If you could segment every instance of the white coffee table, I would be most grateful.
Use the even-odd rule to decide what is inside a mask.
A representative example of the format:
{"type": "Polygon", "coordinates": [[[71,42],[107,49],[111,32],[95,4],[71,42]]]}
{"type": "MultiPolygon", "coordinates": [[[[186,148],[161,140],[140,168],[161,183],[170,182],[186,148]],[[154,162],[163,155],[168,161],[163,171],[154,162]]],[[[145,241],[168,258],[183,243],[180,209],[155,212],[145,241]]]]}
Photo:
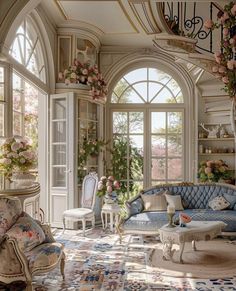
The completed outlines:
{"type": "Polygon", "coordinates": [[[120,208],[120,206],[116,203],[112,204],[104,204],[101,211],[101,217],[103,230],[104,229],[108,227],[108,214],[110,217],[109,216],[110,227],[110,231],[113,232],[114,230],[114,222],[116,226],[116,224],[118,224],[120,208]],[[104,215],[105,217],[105,223],[104,220],[104,215]]]}
{"type": "Polygon", "coordinates": [[[182,255],[184,250],[185,242],[192,242],[192,246],[195,251],[196,247],[195,241],[204,241],[211,240],[220,234],[221,234],[222,229],[226,227],[226,223],[219,221],[192,221],[185,226],[187,227],[183,227],[177,226],[172,228],[165,225],[159,229],[160,239],[163,244],[163,259],[167,260],[168,259],[172,260],[173,255],[174,251],[172,248],[173,244],[178,244],[180,247],[180,254],[179,259],[180,263],[183,263],[182,255]]]}

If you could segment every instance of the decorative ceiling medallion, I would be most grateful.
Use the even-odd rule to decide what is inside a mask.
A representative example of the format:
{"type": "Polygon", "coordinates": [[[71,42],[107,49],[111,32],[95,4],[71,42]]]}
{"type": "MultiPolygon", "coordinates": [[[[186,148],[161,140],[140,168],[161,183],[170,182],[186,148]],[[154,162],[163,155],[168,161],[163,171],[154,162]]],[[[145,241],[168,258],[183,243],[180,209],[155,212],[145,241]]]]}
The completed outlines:
{"type": "Polygon", "coordinates": [[[186,37],[174,35],[164,34],[158,34],[153,41],[155,46],[165,51],[168,51],[178,53],[191,53],[195,52],[195,46],[197,42],[197,40],[186,37]]]}

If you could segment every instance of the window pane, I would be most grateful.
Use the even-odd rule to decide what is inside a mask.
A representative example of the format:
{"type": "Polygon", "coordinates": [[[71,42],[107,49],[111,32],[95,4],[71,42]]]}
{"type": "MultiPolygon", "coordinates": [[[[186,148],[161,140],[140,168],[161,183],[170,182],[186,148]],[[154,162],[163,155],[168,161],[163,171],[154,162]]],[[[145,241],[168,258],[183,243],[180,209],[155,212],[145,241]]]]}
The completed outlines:
{"type": "Polygon", "coordinates": [[[23,80],[17,74],[13,74],[13,109],[16,111],[22,111],[22,103],[21,98],[22,100],[22,94],[24,94],[23,80]]]}
{"type": "Polygon", "coordinates": [[[0,100],[4,100],[4,84],[0,84],[0,100]]]}
{"type": "Polygon", "coordinates": [[[66,122],[54,122],[53,125],[53,138],[52,142],[65,142],[66,140],[66,122]]]}
{"type": "Polygon", "coordinates": [[[168,179],[177,180],[182,178],[182,161],[183,160],[175,158],[177,159],[168,159],[168,179]]]}
{"type": "Polygon", "coordinates": [[[60,119],[65,119],[66,117],[66,101],[63,97],[63,99],[54,99],[53,102],[54,103],[52,107],[54,108],[52,109],[54,109],[52,114],[52,118],[57,120],[60,119]]]}
{"type": "Polygon", "coordinates": [[[166,113],[164,112],[152,112],[151,119],[151,132],[154,133],[165,133],[166,123],[166,113]]]}
{"type": "Polygon", "coordinates": [[[132,148],[138,149],[137,150],[138,152],[143,155],[143,136],[139,135],[134,135],[130,136],[130,139],[132,148]]]}
{"type": "Polygon", "coordinates": [[[65,187],[66,185],[66,168],[64,167],[56,167],[58,168],[53,168],[52,171],[52,186],[55,187],[65,187]]]}
{"type": "Polygon", "coordinates": [[[143,133],[143,112],[130,112],[129,115],[129,132],[132,133],[143,133]]]}
{"type": "Polygon", "coordinates": [[[66,145],[52,145],[52,161],[53,165],[65,165],[66,163],[66,145]]]}
{"type": "Polygon", "coordinates": [[[126,80],[122,79],[117,83],[117,84],[114,89],[114,91],[117,97],[119,98],[127,87],[129,87],[129,83],[126,80]]]}
{"type": "Polygon", "coordinates": [[[127,114],[126,112],[113,112],[113,133],[115,133],[126,134],[127,132],[127,114]]]}
{"type": "Polygon", "coordinates": [[[13,112],[13,134],[16,135],[22,135],[22,127],[21,118],[21,114],[17,112],[13,112]]]}
{"type": "Polygon", "coordinates": [[[167,74],[166,73],[154,68],[149,68],[149,80],[150,80],[162,83],[162,84],[166,84],[171,78],[172,77],[167,74]]]}
{"type": "Polygon", "coordinates": [[[168,148],[168,156],[181,156],[182,154],[182,136],[180,135],[168,135],[168,145],[167,150],[168,148]]]}
{"type": "Polygon", "coordinates": [[[164,135],[164,137],[162,136],[152,136],[152,151],[151,155],[154,156],[161,156],[159,157],[163,156],[163,158],[166,154],[166,139],[164,135]]]}
{"type": "Polygon", "coordinates": [[[162,85],[157,83],[151,82],[149,82],[149,101],[153,102],[152,101],[152,100],[157,93],[162,89],[162,85]]]}
{"type": "Polygon", "coordinates": [[[5,116],[4,111],[4,104],[0,104],[0,136],[4,136],[4,114],[5,116]]]}
{"type": "Polygon", "coordinates": [[[147,78],[147,68],[140,68],[142,69],[138,69],[131,72],[125,75],[124,78],[126,80],[130,83],[128,84],[132,84],[132,83],[144,80],[148,79],[147,78]]]}
{"type": "Polygon", "coordinates": [[[168,112],[168,130],[169,133],[181,133],[182,131],[182,112],[168,112]]]}
{"type": "Polygon", "coordinates": [[[162,89],[158,94],[153,101],[155,103],[176,103],[176,101],[173,97],[172,93],[166,88],[162,89]]]}
{"type": "Polygon", "coordinates": [[[87,118],[87,108],[88,102],[84,100],[79,100],[78,107],[79,117],[80,119],[84,119],[87,118]]]}
{"type": "Polygon", "coordinates": [[[4,68],[2,67],[0,67],[0,82],[4,82],[4,68]]]}
{"type": "Polygon", "coordinates": [[[174,95],[178,94],[180,90],[180,88],[177,82],[173,79],[169,82],[168,82],[167,86],[173,94],[174,95]]]}
{"type": "Polygon", "coordinates": [[[147,97],[148,99],[147,94],[148,94],[147,91],[147,82],[141,82],[143,83],[134,84],[133,87],[138,95],[142,98],[147,102],[147,97]]]}
{"type": "Polygon", "coordinates": [[[124,93],[123,95],[122,93],[121,100],[120,99],[119,103],[144,103],[144,102],[141,98],[135,91],[134,89],[130,88],[130,90],[126,90],[124,93]]]}
{"type": "Polygon", "coordinates": [[[166,172],[166,163],[165,159],[152,159],[152,179],[158,179],[165,180],[166,176],[165,178],[166,172]]]}

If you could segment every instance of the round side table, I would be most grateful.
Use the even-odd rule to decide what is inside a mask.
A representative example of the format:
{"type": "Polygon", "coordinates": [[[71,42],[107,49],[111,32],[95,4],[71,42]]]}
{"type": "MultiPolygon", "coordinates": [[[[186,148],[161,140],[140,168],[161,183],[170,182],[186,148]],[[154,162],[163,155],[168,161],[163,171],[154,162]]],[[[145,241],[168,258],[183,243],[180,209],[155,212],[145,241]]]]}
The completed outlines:
{"type": "Polygon", "coordinates": [[[104,204],[101,210],[101,215],[102,225],[103,229],[106,229],[108,226],[108,215],[110,216],[109,219],[110,227],[110,231],[113,232],[114,232],[114,227],[117,223],[118,224],[120,208],[120,206],[116,203],[112,204],[104,204]],[[104,220],[104,215],[105,217],[105,223],[104,220]]]}

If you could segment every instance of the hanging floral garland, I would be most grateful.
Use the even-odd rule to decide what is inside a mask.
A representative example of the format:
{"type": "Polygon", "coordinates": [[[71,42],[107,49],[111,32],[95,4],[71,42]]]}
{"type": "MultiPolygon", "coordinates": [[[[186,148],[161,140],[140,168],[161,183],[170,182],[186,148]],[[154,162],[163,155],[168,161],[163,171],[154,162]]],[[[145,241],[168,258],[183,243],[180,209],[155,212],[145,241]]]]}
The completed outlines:
{"type": "Polygon", "coordinates": [[[104,99],[105,101],[107,94],[108,90],[107,89],[107,85],[101,73],[99,72],[98,67],[96,64],[93,66],[88,62],[82,63],[75,59],[74,64],[67,69],[62,73],[61,71],[59,74],[59,78],[60,80],[64,80],[65,84],[68,85],[72,83],[76,83],[85,84],[89,86],[90,86],[90,92],[92,96],[93,99],[104,99]]]}
{"type": "Polygon", "coordinates": [[[209,19],[204,23],[205,28],[213,30],[217,28],[223,27],[223,39],[220,44],[220,50],[214,54],[217,65],[212,67],[212,71],[216,76],[222,80],[225,85],[223,89],[227,93],[228,93],[231,98],[236,99],[236,2],[233,1],[228,4],[224,6],[224,10],[219,12],[217,16],[217,22],[215,23],[209,19]]]}

